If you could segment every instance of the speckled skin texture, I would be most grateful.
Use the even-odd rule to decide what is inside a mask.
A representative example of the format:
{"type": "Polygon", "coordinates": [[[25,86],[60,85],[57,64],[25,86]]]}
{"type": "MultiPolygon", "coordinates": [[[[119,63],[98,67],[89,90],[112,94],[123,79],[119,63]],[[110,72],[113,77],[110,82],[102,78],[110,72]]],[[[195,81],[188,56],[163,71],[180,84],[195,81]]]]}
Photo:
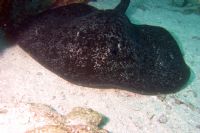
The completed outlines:
{"type": "Polygon", "coordinates": [[[86,4],[74,4],[47,11],[34,17],[29,19],[20,26],[15,35],[17,43],[34,58],[47,68],[69,81],[84,86],[101,87],[105,88],[112,87],[127,89],[130,91],[146,94],[150,94],[169,93],[178,91],[187,81],[190,75],[190,71],[185,63],[180,50],[176,42],[168,31],[160,27],[157,27],[145,25],[136,25],[132,24],[124,13],[129,4],[129,0],[122,0],[119,6],[112,10],[99,10],[86,4]]]}

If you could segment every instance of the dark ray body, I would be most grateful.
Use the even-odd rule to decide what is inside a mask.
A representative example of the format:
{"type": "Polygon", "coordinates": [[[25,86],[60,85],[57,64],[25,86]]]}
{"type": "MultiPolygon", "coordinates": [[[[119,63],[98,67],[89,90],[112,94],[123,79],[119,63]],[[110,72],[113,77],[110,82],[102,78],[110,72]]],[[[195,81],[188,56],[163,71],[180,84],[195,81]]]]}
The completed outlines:
{"type": "Polygon", "coordinates": [[[102,87],[114,87],[121,88],[140,93],[147,94],[169,93],[178,91],[187,81],[190,75],[190,71],[188,67],[185,63],[180,50],[176,42],[167,30],[159,27],[144,25],[135,25],[130,22],[125,13],[130,1],[128,0],[121,0],[121,2],[114,10],[99,10],[91,6],[84,4],[73,4],[55,9],[49,10],[27,20],[20,26],[15,34],[15,38],[18,44],[33,57],[43,65],[65,79],[74,83],[85,86],[102,87]]]}

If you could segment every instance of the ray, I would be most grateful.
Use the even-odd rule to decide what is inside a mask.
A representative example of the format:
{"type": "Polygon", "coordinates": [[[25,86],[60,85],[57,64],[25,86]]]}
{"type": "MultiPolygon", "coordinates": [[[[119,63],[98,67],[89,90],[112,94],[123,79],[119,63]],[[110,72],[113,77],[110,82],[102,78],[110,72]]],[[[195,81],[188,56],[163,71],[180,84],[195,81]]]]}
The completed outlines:
{"type": "Polygon", "coordinates": [[[50,70],[63,78],[69,81],[82,86],[108,88],[113,87],[127,90],[143,94],[163,94],[177,92],[185,85],[190,75],[190,70],[183,58],[177,43],[170,33],[165,28],[147,25],[136,25],[131,23],[125,13],[128,6],[129,6],[130,0],[122,0],[116,8],[107,10],[100,10],[86,4],[73,4],[49,10],[27,20],[13,32],[17,43],[35,59],[50,70]]]}

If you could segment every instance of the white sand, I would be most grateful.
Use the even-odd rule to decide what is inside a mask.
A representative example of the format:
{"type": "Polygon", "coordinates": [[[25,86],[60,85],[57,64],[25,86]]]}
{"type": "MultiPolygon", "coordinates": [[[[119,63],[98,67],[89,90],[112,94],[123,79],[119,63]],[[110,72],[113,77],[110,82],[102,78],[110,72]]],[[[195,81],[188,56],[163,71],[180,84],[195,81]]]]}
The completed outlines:
{"type": "MultiPolygon", "coordinates": [[[[69,112],[73,107],[78,106],[89,107],[105,115],[109,120],[105,123],[104,128],[108,130],[112,133],[160,133],[200,133],[200,103],[200,77],[200,16],[194,14],[186,15],[180,12],[179,8],[171,7],[166,0],[146,0],[144,5],[137,0],[137,4],[131,3],[130,7],[127,13],[132,22],[136,23],[162,26],[169,30],[178,40],[186,61],[193,71],[193,75],[189,85],[185,89],[178,93],[170,95],[156,96],[148,96],[140,95],[129,92],[112,89],[105,90],[82,87],[70,83],[57,76],[43,67],[17,46],[5,49],[0,54],[0,103],[10,102],[14,103],[25,102],[31,102],[42,103],[50,105],[60,112],[63,113],[69,112]]],[[[98,3],[93,2],[92,4],[100,8],[111,8],[115,6],[119,0],[114,3],[115,0],[98,0],[98,3]]],[[[8,125],[8,128],[10,128],[15,125],[8,125]]],[[[0,132],[4,130],[1,128],[0,132]]]]}

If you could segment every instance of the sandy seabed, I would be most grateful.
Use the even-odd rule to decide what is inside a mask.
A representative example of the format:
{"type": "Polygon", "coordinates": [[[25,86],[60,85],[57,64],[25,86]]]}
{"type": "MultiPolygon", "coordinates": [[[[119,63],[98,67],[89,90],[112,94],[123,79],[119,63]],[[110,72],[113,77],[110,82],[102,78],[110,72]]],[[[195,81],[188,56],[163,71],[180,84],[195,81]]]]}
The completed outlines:
{"type": "MultiPolygon", "coordinates": [[[[171,6],[169,1],[163,0],[146,0],[136,1],[132,0],[128,10],[127,14],[133,23],[154,25],[161,26],[169,30],[178,41],[186,62],[190,67],[192,71],[191,79],[187,87],[175,94],[155,96],[147,96],[121,90],[111,89],[96,89],[78,86],[70,83],[62,79],[42,66],[34,60],[18,46],[15,46],[3,49],[0,53],[0,104],[11,103],[30,102],[47,104],[51,106],[61,113],[67,113],[74,107],[79,106],[91,108],[103,114],[107,119],[104,124],[104,128],[113,133],[153,133],[157,132],[168,133],[200,133],[200,49],[200,15],[196,14],[185,14],[181,8],[171,6]]],[[[98,0],[89,4],[94,5],[99,8],[113,8],[120,0],[98,0]]],[[[0,124],[0,131],[9,131],[5,128],[11,128],[15,125],[4,125],[0,124]]]]}

